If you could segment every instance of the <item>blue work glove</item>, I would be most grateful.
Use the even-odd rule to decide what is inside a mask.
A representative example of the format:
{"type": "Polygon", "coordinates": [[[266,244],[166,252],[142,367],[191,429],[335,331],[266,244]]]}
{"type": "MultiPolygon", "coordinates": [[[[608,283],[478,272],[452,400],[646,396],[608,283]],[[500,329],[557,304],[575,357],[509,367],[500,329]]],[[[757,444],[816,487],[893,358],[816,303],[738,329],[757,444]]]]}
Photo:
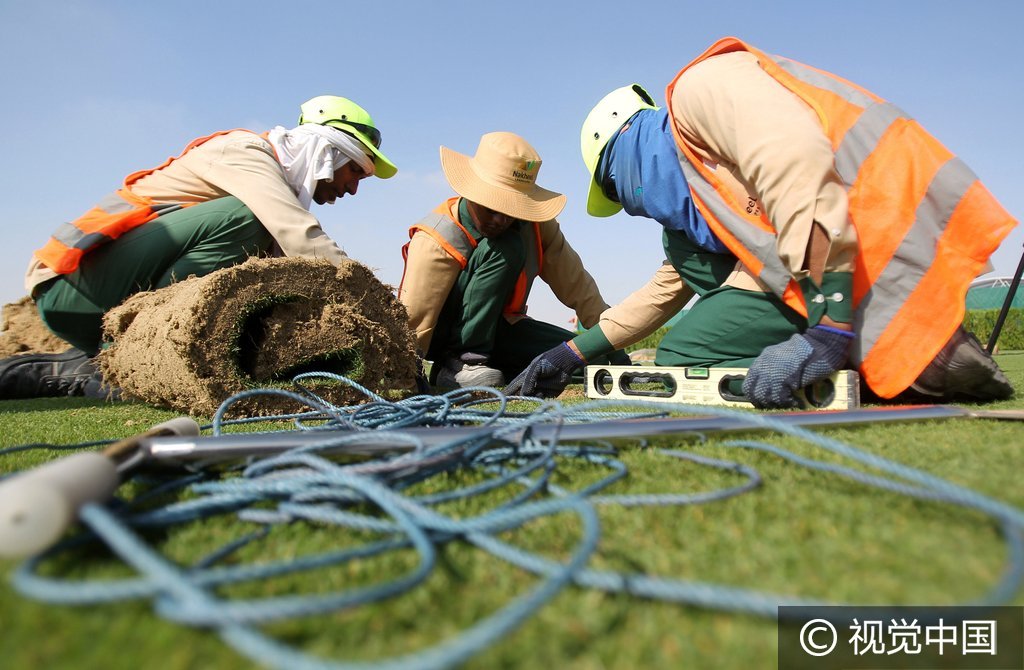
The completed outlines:
{"type": "Polygon", "coordinates": [[[554,397],[560,394],[570,382],[574,371],[587,363],[565,342],[535,357],[528,367],[507,385],[504,391],[506,395],[534,396],[544,398],[554,397]]]}
{"type": "Polygon", "coordinates": [[[798,405],[794,392],[829,376],[843,367],[847,360],[854,337],[853,333],[825,326],[816,326],[801,334],[795,334],[787,341],[765,348],[750,367],[743,383],[743,394],[758,408],[773,408],[794,407],[798,405]]]}

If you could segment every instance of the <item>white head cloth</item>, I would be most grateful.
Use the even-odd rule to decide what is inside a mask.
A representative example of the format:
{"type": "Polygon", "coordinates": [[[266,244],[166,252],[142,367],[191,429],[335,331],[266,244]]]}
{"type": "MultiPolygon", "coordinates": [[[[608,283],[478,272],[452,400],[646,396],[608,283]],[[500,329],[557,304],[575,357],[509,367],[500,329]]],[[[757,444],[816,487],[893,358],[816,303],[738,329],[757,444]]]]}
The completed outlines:
{"type": "Polygon", "coordinates": [[[312,202],[313,193],[319,180],[332,180],[335,171],[349,161],[354,161],[368,174],[374,174],[374,164],[361,143],[350,135],[333,127],[316,124],[304,124],[290,130],[279,125],[268,132],[268,139],[275,149],[282,165],[289,184],[295,192],[301,205],[308,210],[312,202]]]}

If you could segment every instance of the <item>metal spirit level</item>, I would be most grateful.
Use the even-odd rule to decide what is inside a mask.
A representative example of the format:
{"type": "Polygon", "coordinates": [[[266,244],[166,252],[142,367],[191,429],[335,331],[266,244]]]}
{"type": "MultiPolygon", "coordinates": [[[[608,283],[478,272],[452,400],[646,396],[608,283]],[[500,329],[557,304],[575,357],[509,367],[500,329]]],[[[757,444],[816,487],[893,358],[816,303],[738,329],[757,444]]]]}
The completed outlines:
{"type": "MultiPolygon", "coordinates": [[[[658,401],[701,405],[752,406],[746,397],[741,394],[740,385],[747,372],[746,368],[606,366],[591,365],[586,368],[586,393],[589,398],[658,401]]],[[[849,410],[860,407],[859,376],[855,371],[841,371],[797,392],[798,401],[807,409],[849,410]]]]}

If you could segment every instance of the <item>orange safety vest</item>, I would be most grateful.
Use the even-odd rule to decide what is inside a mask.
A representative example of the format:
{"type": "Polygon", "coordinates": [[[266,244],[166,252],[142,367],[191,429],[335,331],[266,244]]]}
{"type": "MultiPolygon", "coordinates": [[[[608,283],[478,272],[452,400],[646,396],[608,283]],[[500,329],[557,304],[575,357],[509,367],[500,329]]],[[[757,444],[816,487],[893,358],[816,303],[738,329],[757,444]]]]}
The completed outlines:
{"type": "MultiPolygon", "coordinates": [[[[472,253],[479,244],[458,220],[458,205],[459,197],[453,197],[441,204],[430,214],[409,228],[410,240],[419,230],[430,236],[465,270],[472,253]]],[[[543,252],[539,227],[539,223],[533,222],[520,228],[526,252],[524,268],[518,278],[512,294],[503,309],[503,314],[510,317],[521,317],[527,314],[527,300],[534,280],[539,274],[543,261],[543,252]]],[[[407,262],[409,242],[402,247],[403,261],[407,262]]]]}
{"type": "Polygon", "coordinates": [[[71,223],[64,223],[54,232],[45,245],[34,254],[39,261],[58,274],[67,274],[76,270],[85,254],[135,228],[160,216],[198,203],[193,202],[156,204],[152,199],[140,196],[131,191],[131,186],[143,177],[165,168],[191,150],[216,137],[242,129],[233,129],[214,133],[194,140],[176,157],[170,157],[158,167],[135,172],[126,177],[122,188],[108,195],[86,213],[71,223]]]}
{"type": "MultiPolygon", "coordinates": [[[[909,387],[932,360],[963,320],[968,286],[1016,223],[977,179],[973,172],[903,111],[862,88],[835,75],[781,57],[770,56],[736,38],[722,38],[680,72],[666,89],[669,112],[675,83],[687,69],[711,56],[745,50],[755,55],[762,69],[813,109],[835,153],[835,168],[848,192],[850,218],[857,232],[859,253],[854,273],[854,326],[857,336],[851,358],[872,390],[881,397],[889,399],[909,387]]],[[[775,230],[765,213],[750,213],[692,150],[672,123],[683,169],[695,203],[716,235],[753,272],[791,307],[806,317],[807,309],[801,290],[776,253],[775,230]]]]}

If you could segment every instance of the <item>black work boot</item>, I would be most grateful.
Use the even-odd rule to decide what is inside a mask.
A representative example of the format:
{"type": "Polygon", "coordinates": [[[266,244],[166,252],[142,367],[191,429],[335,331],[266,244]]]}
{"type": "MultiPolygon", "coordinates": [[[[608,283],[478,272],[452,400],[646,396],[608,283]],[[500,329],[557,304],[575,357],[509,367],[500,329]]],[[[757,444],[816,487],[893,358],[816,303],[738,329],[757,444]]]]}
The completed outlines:
{"type": "Polygon", "coordinates": [[[989,401],[1006,399],[1014,394],[1013,387],[1002,371],[973,335],[959,326],[951,338],[910,388],[914,391],[930,398],[945,400],[989,401]]]}
{"type": "Polygon", "coordinates": [[[19,399],[45,397],[82,396],[106,399],[111,393],[110,387],[105,385],[99,372],[88,356],[80,350],[70,349],[60,354],[23,354],[0,359],[0,399],[19,399]]]}

